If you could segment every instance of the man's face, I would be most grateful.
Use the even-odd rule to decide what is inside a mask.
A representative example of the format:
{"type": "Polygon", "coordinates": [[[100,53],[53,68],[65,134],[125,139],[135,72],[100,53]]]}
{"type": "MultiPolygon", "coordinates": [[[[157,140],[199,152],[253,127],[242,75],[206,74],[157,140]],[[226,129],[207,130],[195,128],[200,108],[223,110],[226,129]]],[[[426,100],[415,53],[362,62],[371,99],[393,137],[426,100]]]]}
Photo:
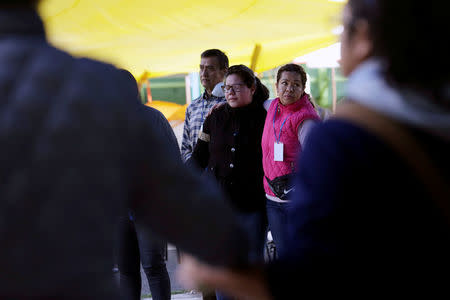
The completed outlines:
{"type": "Polygon", "coordinates": [[[217,57],[202,57],[200,64],[200,78],[202,86],[210,93],[213,89],[219,82],[223,81],[225,73],[225,70],[221,70],[219,66],[219,62],[217,57]]]}

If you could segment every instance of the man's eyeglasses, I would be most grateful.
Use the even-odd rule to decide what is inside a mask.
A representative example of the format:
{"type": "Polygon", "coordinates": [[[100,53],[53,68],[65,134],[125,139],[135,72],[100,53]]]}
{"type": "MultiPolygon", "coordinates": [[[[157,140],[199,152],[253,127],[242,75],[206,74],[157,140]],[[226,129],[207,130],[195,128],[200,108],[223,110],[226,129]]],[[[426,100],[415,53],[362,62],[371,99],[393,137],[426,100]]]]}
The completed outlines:
{"type": "Polygon", "coordinates": [[[241,91],[242,87],[242,86],[246,86],[246,84],[240,83],[242,84],[225,85],[222,86],[222,90],[226,93],[230,93],[232,89],[235,93],[236,93],[241,91]]]}

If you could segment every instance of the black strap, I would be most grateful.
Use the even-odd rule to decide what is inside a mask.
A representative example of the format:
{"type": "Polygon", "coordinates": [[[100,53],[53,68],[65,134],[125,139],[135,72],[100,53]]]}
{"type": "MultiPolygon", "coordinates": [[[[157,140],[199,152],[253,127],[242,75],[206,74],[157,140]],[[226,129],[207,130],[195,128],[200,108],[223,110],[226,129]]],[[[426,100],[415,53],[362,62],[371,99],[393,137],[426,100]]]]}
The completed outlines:
{"type": "Polygon", "coordinates": [[[423,183],[428,192],[430,197],[441,211],[450,226],[450,185],[446,184],[444,178],[440,173],[422,147],[403,125],[387,117],[357,103],[347,100],[339,105],[337,109],[335,118],[347,120],[364,128],[378,136],[394,149],[404,160],[414,173],[423,183]]]}

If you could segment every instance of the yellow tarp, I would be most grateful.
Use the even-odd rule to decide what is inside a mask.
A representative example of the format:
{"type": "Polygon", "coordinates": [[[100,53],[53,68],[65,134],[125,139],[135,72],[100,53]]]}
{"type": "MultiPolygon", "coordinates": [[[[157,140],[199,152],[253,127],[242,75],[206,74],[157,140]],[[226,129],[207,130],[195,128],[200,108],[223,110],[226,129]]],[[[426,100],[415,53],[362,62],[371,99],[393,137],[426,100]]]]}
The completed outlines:
{"type": "Polygon", "coordinates": [[[253,57],[254,70],[260,72],[290,61],[294,58],[336,42],[336,36],[332,34],[332,29],[338,25],[337,21],[343,4],[336,1],[324,0],[189,0],[182,1],[171,0],[42,0],[40,9],[51,43],[78,56],[86,56],[106,61],[129,70],[137,77],[147,71],[151,77],[194,71],[198,70],[199,56],[202,51],[209,48],[219,48],[226,52],[232,64],[242,63],[251,66],[253,57]]]}
{"type": "Polygon", "coordinates": [[[156,100],[146,104],[147,105],[156,109],[160,111],[166,118],[169,122],[179,120],[184,120],[185,116],[185,113],[187,105],[182,105],[174,103],[156,100]]]}

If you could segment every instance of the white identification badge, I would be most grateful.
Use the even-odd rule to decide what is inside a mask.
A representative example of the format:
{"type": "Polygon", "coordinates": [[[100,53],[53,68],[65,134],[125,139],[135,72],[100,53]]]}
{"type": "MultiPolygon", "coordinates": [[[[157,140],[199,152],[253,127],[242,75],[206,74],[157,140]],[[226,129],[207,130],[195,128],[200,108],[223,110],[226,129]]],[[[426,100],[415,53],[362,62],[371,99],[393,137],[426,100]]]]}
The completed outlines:
{"type": "Polygon", "coordinates": [[[275,142],[274,145],[274,161],[283,161],[283,143],[279,143],[275,142]]]}

